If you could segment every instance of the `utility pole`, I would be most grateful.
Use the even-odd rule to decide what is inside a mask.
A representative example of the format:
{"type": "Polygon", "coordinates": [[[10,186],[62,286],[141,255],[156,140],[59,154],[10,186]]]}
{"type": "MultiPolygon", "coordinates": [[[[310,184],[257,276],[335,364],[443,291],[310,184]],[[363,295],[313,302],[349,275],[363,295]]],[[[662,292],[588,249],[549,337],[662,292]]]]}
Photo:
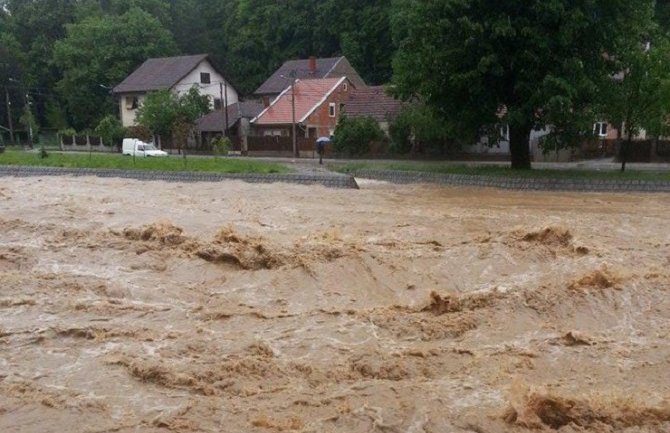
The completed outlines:
{"type": "Polygon", "coordinates": [[[228,112],[227,108],[228,104],[227,84],[224,80],[223,87],[224,85],[224,99],[222,100],[223,110],[224,108],[225,124],[225,131],[224,131],[226,138],[228,134],[229,119],[228,116],[228,112]]]}
{"type": "Polygon", "coordinates": [[[25,110],[27,110],[27,116],[29,131],[29,146],[32,150],[33,146],[33,130],[32,125],[33,121],[33,117],[31,106],[31,102],[29,101],[29,97],[28,93],[25,93],[25,110]]]}
{"type": "Polygon", "coordinates": [[[227,128],[228,124],[226,112],[228,112],[224,103],[224,98],[223,83],[221,82],[219,83],[220,87],[220,109],[222,113],[222,117],[224,124],[223,123],[222,134],[222,138],[226,136],[227,128]]]}
{"type": "Polygon", "coordinates": [[[9,94],[7,86],[4,87],[5,91],[6,107],[7,111],[8,123],[10,134],[10,141],[12,145],[15,145],[13,123],[11,108],[11,104],[9,96],[9,94]]]}
{"type": "Polygon", "coordinates": [[[294,157],[299,158],[299,152],[297,146],[296,126],[295,107],[295,84],[297,80],[294,77],[291,87],[292,111],[292,139],[293,151],[294,157]]]}

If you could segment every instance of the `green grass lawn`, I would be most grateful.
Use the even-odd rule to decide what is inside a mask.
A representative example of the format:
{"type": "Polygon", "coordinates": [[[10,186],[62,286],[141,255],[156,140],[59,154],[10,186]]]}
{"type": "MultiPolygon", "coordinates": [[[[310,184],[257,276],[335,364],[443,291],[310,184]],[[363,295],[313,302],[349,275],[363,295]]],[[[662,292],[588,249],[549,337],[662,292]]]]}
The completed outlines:
{"type": "Polygon", "coordinates": [[[457,174],[519,178],[581,179],[628,180],[670,181],[670,172],[659,172],[637,171],[628,170],[622,173],[618,170],[554,169],[514,170],[507,167],[488,165],[472,166],[451,164],[431,163],[381,162],[355,162],[353,163],[331,165],[331,169],[344,173],[351,173],[361,170],[389,170],[451,174],[457,174]]]}
{"type": "Polygon", "coordinates": [[[47,158],[40,158],[39,153],[8,150],[0,155],[0,165],[42,166],[76,168],[92,168],[159,171],[180,171],[226,173],[289,173],[290,169],[280,164],[261,162],[245,159],[187,157],[185,162],[181,156],[175,155],[158,158],[135,158],[118,154],[87,154],[49,153],[47,158]]]}

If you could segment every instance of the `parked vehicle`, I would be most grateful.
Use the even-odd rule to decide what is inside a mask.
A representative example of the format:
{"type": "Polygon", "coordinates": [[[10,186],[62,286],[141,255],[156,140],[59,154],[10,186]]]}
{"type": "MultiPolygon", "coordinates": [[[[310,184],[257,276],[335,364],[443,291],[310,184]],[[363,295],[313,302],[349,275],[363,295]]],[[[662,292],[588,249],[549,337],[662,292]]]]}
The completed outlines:
{"type": "Polygon", "coordinates": [[[164,157],[169,156],[167,152],[160,150],[155,147],[153,143],[146,143],[138,139],[127,138],[123,140],[122,149],[122,154],[127,155],[139,157],[164,157]]]}

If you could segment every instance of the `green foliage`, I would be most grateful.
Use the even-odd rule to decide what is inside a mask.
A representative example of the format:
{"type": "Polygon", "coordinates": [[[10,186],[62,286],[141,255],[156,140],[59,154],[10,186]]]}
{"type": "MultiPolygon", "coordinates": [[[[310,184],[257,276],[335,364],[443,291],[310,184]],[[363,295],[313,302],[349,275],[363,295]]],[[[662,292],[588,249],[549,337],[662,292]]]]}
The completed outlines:
{"type": "Polygon", "coordinates": [[[158,135],[164,137],[173,136],[179,147],[183,148],[195,125],[196,120],[208,113],[210,109],[209,102],[206,96],[200,94],[197,86],[193,86],[189,91],[181,95],[177,95],[167,89],[148,94],[144,102],[137,112],[137,122],[146,127],[158,135]]]}
{"type": "Polygon", "coordinates": [[[392,26],[398,50],[394,59],[394,81],[398,95],[405,98],[420,95],[456,131],[472,139],[476,137],[482,125],[504,123],[509,124],[512,166],[516,168],[530,168],[528,142],[531,129],[548,125],[565,125],[591,115],[599,84],[613,72],[606,63],[604,53],[617,53],[621,46],[639,35],[638,29],[646,25],[651,19],[652,2],[645,0],[597,0],[586,2],[563,0],[494,1],[490,0],[395,0],[392,26]]]}
{"type": "MultiPolygon", "coordinates": [[[[9,150],[0,155],[0,165],[65,167],[78,168],[103,168],[128,170],[183,171],[183,163],[180,158],[169,157],[153,158],[137,158],[134,163],[132,158],[116,154],[91,154],[87,155],[68,153],[51,153],[47,159],[41,159],[39,154],[31,152],[13,151],[9,150]]],[[[269,163],[245,159],[234,159],[194,158],[189,161],[188,171],[201,172],[234,173],[286,173],[292,171],[282,164],[269,163]]]]}
{"type": "Polygon", "coordinates": [[[177,116],[179,103],[177,96],[169,90],[161,90],[155,92],[149,93],[142,104],[137,111],[137,122],[141,125],[147,128],[157,135],[168,136],[172,133],[172,128],[177,116]]]}
{"type": "Polygon", "coordinates": [[[125,133],[124,138],[135,138],[148,143],[152,141],[152,134],[150,129],[145,126],[141,125],[137,125],[125,128],[125,133]]]}
{"type": "Polygon", "coordinates": [[[131,8],[121,16],[92,16],[67,26],[67,36],[56,43],[54,53],[54,64],[59,67],[63,75],[56,88],[65,102],[73,125],[78,128],[95,125],[106,115],[112,113],[118,108],[106,87],[120,82],[134,69],[148,58],[175,53],[174,42],[169,32],[163,28],[158,20],[139,8],[131,8]]]}
{"type": "Polygon", "coordinates": [[[119,145],[125,134],[125,130],[118,119],[113,115],[109,115],[102,119],[95,129],[96,134],[103,138],[105,145],[119,145]]]}
{"type": "Polygon", "coordinates": [[[369,152],[371,143],[380,141],[384,139],[384,134],[379,125],[373,118],[358,118],[350,119],[343,115],[339,120],[338,125],[335,131],[333,147],[335,152],[349,156],[360,156],[369,152]]]}
{"type": "Polygon", "coordinates": [[[72,137],[77,135],[77,131],[75,129],[71,128],[66,128],[59,130],[57,133],[62,136],[72,137]]]}
{"type": "Polygon", "coordinates": [[[215,156],[225,156],[229,153],[232,148],[232,144],[231,140],[227,137],[218,137],[211,142],[212,146],[215,156]]]}
{"type": "Polygon", "coordinates": [[[32,141],[31,145],[36,143],[39,139],[39,126],[34,116],[30,105],[25,105],[23,113],[19,120],[20,124],[27,130],[31,131],[32,135],[32,141]]]}
{"type": "Polygon", "coordinates": [[[393,122],[389,125],[389,134],[391,138],[391,153],[403,154],[422,152],[433,154],[441,154],[448,150],[450,143],[454,143],[450,138],[449,130],[446,125],[435,113],[431,108],[422,104],[414,104],[404,109],[393,122]]]}

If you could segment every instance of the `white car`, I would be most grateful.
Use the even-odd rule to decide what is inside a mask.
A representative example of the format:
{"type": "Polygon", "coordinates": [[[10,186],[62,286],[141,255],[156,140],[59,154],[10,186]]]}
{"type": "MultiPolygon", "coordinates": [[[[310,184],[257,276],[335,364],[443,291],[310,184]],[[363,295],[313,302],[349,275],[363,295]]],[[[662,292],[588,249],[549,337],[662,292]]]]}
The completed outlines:
{"type": "Polygon", "coordinates": [[[167,157],[168,153],[164,151],[160,150],[155,147],[153,143],[146,143],[138,139],[127,138],[123,140],[122,151],[122,155],[127,155],[139,157],[167,157]]]}

